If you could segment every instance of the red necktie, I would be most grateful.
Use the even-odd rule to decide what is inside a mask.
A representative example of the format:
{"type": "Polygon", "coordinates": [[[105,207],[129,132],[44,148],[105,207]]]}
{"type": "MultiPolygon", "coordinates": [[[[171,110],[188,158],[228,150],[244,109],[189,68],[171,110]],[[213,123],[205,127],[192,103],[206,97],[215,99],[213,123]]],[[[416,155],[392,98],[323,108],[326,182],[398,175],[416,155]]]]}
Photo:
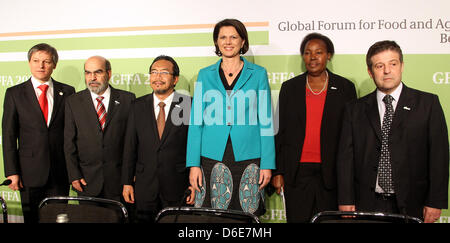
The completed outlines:
{"type": "Polygon", "coordinates": [[[45,84],[39,86],[38,87],[42,92],[39,97],[39,103],[41,110],[43,113],[46,122],[47,124],[48,114],[48,103],[47,96],[46,94],[49,86],[45,84]]]}
{"type": "Polygon", "coordinates": [[[102,99],[103,101],[104,97],[100,96],[95,99],[98,101],[97,106],[97,114],[102,131],[104,130],[106,119],[106,110],[102,102],[102,99]]]}

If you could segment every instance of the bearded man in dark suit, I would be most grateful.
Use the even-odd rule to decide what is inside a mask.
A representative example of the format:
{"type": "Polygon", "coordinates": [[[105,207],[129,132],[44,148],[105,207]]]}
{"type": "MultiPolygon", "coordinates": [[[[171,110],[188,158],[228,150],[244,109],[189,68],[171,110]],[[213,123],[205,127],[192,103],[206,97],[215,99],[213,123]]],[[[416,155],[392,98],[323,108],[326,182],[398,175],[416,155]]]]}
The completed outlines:
{"type": "Polygon", "coordinates": [[[109,83],[112,71],[110,62],[102,56],[93,56],[86,60],[84,67],[86,84],[87,88],[73,95],[67,100],[64,135],[64,148],[70,183],[80,196],[98,197],[120,201],[121,197],[122,187],[120,183],[125,132],[127,120],[131,102],[135,99],[135,94],[114,88],[109,83]]]}

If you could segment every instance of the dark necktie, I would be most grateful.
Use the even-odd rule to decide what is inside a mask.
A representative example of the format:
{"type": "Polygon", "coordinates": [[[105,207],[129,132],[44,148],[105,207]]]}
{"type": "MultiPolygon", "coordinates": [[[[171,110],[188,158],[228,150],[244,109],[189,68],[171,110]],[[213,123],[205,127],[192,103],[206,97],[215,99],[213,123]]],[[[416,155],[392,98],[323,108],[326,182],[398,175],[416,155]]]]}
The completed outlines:
{"type": "Polygon", "coordinates": [[[42,92],[39,97],[39,99],[38,99],[41,110],[43,113],[46,122],[47,124],[48,114],[48,108],[47,91],[49,86],[45,84],[39,86],[38,87],[42,92]]]}
{"type": "Polygon", "coordinates": [[[161,102],[158,104],[160,108],[159,113],[157,119],[157,125],[159,136],[160,140],[161,138],[164,130],[165,124],[165,109],[164,111],[165,103],[163,102],[161,102]]]}
{"type": "Polygon", "coordinates": [[[391,125],[393,118],[394,113],[392,103],[394,97],[387,95],[383,98],[386,108],[385,113],[383,119],[381,133],[382,140],[381,153],[379,164],[378,173],[378,184],[384,191],[386,193],[392,192],[394,190],[394,186],[392,178],[392,169],[390,156],[389,143],[389,137],[391,125]]]}
{"type": "Polygon", "coordinates": [[[106,110],[104,104],[103,105],[102,100],[105,98],[101,96],[100,96],[95,99],[98,101],[97,106],[97,114],[102,131],[104,130],[106,119],[106,110]]]}

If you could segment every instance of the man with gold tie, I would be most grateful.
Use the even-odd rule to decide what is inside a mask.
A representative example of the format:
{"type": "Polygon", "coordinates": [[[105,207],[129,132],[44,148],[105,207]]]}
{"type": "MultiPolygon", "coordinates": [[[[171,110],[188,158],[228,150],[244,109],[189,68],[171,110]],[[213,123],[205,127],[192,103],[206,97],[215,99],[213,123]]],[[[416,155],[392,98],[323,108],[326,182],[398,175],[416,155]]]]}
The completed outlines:
{"type": "MultiPolygon", "coordinates": [[[[188,126],[191,102],[191,98],[175,91],[175,86],[179,79],[179,68],[174,59],[168,56],[161,55],[155,58],[150,67],[150,84],[154,93],[140,97],[133,102],[128,121],[124,152],[124,164],[122,173],[123,195],[126,202],[136,204],[137,222],[153,222],[157,214],[162,208],[170,206],[179,206],[184,201],[184,193],[188,186],[188,171],[185,165],[188,126]]],[[[194,204],[194,193],[187,198],[187,204],[194,204]]]]}

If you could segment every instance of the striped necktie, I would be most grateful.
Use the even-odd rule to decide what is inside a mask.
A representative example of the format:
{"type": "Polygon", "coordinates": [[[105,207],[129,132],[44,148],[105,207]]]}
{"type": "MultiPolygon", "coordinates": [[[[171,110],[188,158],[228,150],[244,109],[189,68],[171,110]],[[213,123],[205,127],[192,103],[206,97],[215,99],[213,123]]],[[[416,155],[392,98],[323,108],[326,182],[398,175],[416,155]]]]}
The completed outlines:
{"type": "Polygon", "coordinates": [[[100,96],[96,98],[97,102],[97,114],[102,131],[104,130],[106,119],[106,110],[104,104],[103,105],[102,100],[105,98],[102,96],[100,96]]]}

